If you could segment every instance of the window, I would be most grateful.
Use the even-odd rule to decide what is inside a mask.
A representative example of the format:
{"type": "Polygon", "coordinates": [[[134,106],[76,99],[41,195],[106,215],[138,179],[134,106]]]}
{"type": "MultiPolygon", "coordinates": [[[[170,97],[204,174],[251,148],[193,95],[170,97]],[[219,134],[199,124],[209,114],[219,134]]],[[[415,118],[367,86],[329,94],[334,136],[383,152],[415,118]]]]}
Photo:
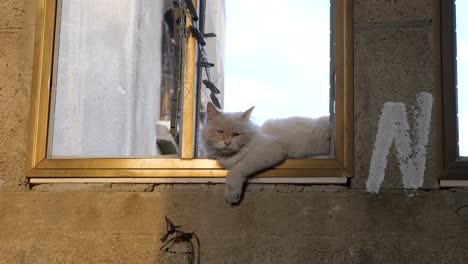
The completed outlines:
{"type": "MultiPolygon", "coordinates": [[[[190,25],[201,28],[201,22],[193,18],[185,1],[96,0],[39,0],[38,5],[35,56],[28,151],[27,174],[32,183],[78,180],[89,181],[128,181],[137,182],[198,180],[203,182],[221,180],[227,173],[214,160],[197,158],[197,132],[199,124],[199,106],[204,103],[199,97],[201,89],[196,83],[207,76],[197,74],[197,57],[200,53],[194,31],[188,35],[190,25]],[[170,143],[160,144],[157,129],[164,129],[171,138],[170,143]],[[163,18],[176,22],[183,30],[178,31],[167,24],[163,25],[163,18]],[[174,66],[166,69],[163,60],[169,60],[174,66]],[[165,54],[165,49],[177,49],[175,53],[165,54]],[[172,13],[163,12],[172,4],[172,13]],[[115,98],[114,103],[109,104],[107,98],[115,98]]],[[[330,157],[318,159],[291,159],[270,170],[261,173],[257,176],[273,183],[287,177],[286,182],[328,182],[345,183],[352,174],[352,129],[353,125],[352,76],[352,1],[336,0],[324,4],[325,10],[330,10],[330,36],[318,45],[330,47],[331,63],[324,81],[330,80],[331,85],[325,84],[321,94],[330,94],[329,106],[325,103],[325,112],[332,114],[333,144],[330,157]]],[[[297,50],[292,50],[292,55],[313,54],[315,47],[311,42],[318,42],[313,32],[304,32],[299,28],[297,38],[297,50]]],[[[271,41],[295,36],[276,30],[274,24],[266,28],[274,13],[263,12],[256,15],[265,22],[263,28],[271,34],[271,41]]],[[[226,97],[219,96],[220,104],[237,109],[226,97]]],[[[305,24],[308,18],[305,10],[297,23],[305,24]]],[[[301,90],[288,91],[296,97],[301,97],[301,90]]],[[[224,74],[222,63],[218,64],[217,70],[224,74]]],[[[283,50],[269,55],[281,57],[283,50]]],[[[217,11],[207,7],[206,14],[217,11]]],[[[222,92],[231,93],[222,86],[222,92]]],[[[206,6],[206,2],[202,0],[200,6],[206,6]]],[[[260,66],[265,76],[269,74],[260,66]]],[[[250,39],[245,35],[244,44],[250,39]]],[[[320,70],[312,68],[314,74],[320,70]]],[[[217,60],[223,56],[214,55],[217,60]]]]}
{"type": "Polygon", "coordinates": [[[440,10],[440,34],[438,38],[440,41],[440,58],[441,65],[440,72],[440,76],[442,107],[443,112],[442,117],[443,134],[442,139],[443,153],[441,186],[445,187],[461,185],[468,185],[468,130],[467,123],[468,111],[466,103],[466,98],[468,98],[468,81],[467,77],[468,69],[468,22],[465,14],[468,10],[468,6],[466,2],[459,0],[452,0],[448,1],[440,1],[437,10],[440,10]]]}

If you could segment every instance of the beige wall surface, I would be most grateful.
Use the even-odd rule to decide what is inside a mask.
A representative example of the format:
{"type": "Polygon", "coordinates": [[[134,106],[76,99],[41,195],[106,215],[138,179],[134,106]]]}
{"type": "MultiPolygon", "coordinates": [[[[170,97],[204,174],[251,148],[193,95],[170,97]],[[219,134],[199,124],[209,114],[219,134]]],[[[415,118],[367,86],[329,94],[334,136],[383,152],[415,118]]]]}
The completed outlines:
{"type": "Polygon", "coordinates": [[[250,185],[240,206],[232,207],[225,204],[222,197],[222,185],[194,185],[74,184],[29,186],[25,176],[26,144],[32,73],[35,23],[35,0],[0,0],[0,235],[0,263],[184,263],[186,255],[182,246],[173,247],[175,253],[159,252],[160,238],[165,232],[164,215],[169,217],[187,231],[195,231],[201,239],[202,263],[468,263],[468,192],[463,189],[440,190],[438,186],[436,147],[438,106],[434,76],[434,51],[431,44],[433,13],[432,0],[401,1],[397,0],[354,0],[354,32],[355,174],[349,186],[250,185]],[[402,176],[414,177],[401,171],[395,147],[390,148],[383,183],[378,194],[370,194],[366,188],[372,166],[372,155],[382,147],[374,143],[379,131],[379,120],[384,104],[404,104],[408,113],[408,124],[413,129],[416,125],[413,113],[416,100],[421,93],[429,94],[434,100],[424,167],[423,188],[418,191],[403,191],[402,176]]]}
{"type": "Polygon", "coordinates": [[[31,0],[19,1],[10,0],[0,1],[0,108],[0,121],[2,125],[0,127],[0,185],[2,190],[24,191],[27,184],[24,176],[28,119],[32,72],[34,43],[35,21],[35,1],[31,0]]]}

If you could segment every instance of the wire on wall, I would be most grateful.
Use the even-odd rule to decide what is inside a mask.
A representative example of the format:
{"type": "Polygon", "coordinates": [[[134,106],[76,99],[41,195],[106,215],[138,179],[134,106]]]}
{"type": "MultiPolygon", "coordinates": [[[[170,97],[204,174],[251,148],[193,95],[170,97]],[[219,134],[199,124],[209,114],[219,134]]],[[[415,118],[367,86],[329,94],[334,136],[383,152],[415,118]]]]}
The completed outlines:
{"type": "Polygon", "coordinates": [[[185,242],[187,246],[187,252],[182,252],[187,255],[187,264],[200,264],[200,242],[198,236],[193,232],[186,232],[179,230],[180,226],[174,225],[170,219],[165,217],[167,227],[167,231],[165,235],[160,239],[164,244],[160,247],[160,251],[162,250],[173,253],[179,253],[169,250],[173,243],[178,243],[185,242]],[[195,243],[192,241],[194,239],[195,243]]]}

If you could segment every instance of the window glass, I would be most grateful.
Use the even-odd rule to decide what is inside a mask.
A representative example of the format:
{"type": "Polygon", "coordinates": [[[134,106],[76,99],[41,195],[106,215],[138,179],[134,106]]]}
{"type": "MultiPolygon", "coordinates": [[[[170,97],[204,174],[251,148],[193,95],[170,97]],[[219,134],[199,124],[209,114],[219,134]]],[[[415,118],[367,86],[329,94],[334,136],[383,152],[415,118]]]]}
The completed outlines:
{"type": "MultiPolygon", "coordinates": [[[[268,119],[297,116],[308,117],[330,116],[331,66],[330,29],[331,1],[285,0],[233,0],[231,1],[207,1],[205,33],[216,33],[217,38],[207,38],[205,48],[207,59],[216,65],[209,69],[209,76],[203,71],[202,80],[209,78],[219,91],[215,99],[224,112],[240,112],[256,106],[250,118],[260,126],[268,119]]],[[[206,103],[213,100],[213,95],[208,87],[202,86],[200,90],[200,117],[203,122],[206,103]]]]}
{"type": "Polygon", "coordinates": [[[227,1],[226,22],[225,83],[224,111],[240,111],[255,106],[255,110],[252,114],[254,121],[261,125],[266,119],[299,116],[315,117],[329,115],[330,83],[330,1],[293,0],[289,1],[279,0],[238,0],[227,1]]]}
{"type": "Polygon", "coordinates": [[[166,7],[163,1],[141,0],[63,0],[60,4],[56,50],[52,104],[52,121],[49,131],[49,141],[48,152],[50,157],[137,156],[172,155],[177,153],[177,145],[170,131],[171,100],[173,84],[172,72],[173,64],[168,29],[162,18],[166,7]]]}
{"type": "Polygon", "coordinates": [[[468,10],[468,1],[457,0],[456,3],[456,15],[457,63],[457,93],[458,117],[459,139],[459,152],[460,156],[468,156],[468,16],[467,18],[468,10]]]}

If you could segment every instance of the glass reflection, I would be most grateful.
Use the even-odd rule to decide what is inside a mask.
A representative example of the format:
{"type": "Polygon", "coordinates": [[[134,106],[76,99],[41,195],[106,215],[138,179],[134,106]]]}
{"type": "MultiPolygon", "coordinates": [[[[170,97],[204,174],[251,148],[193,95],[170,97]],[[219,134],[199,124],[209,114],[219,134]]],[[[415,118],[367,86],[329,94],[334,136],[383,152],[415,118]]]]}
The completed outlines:
{"type": "MultiPolygon", "coordinates": [[[[214,84],[220,91],[218,98],[224,112],[240,112],[255,106],[251,119],[260,126],[268,119],[294,116],[311,117],[330,116],[330,84],[331,68],[330,29],[331,11],[330,1],[285,0],[239,0],[221,1],[207,1],[205,33],[216,32],[217,38],[208,39],[205,48],[209,60],[215,64],[210,74],[214,84]]],[[[200,97],[200,122],[199,131],[202,130],[206,104],[210,100],[210,90],[202,86],[200,97]]],[[[198,148],[198,156],[203,156],[202,150],[198,148]]],[[[202,74],[202,80],[206,79],[208,75],[202,74]]]]}
{"type": "Polygon", "coordinates": [[[101,157],[173,155],[177,153],[177,145],[169,129],[171,112],[170,100],[173,95],[173,49],[167,26],[162,19],[170,1],[132,0],[62,0],[58,25],[58,40],[56,46],[56,52],[51,117],[53,121],[49,130],[48,157],[101,157]]]}
{"type": "Polygon", "coordinates": [[[468,14],[468,2],[459,0],[455,2],[456,6],[456,17],[457,61],[457,96],[458,114],[459,156],[468,156],[468,106],[467,102],[468,98],[468,17],[465,15],[468,14]]]}
{"type": "Polygon", "coordinates": [[[298,0],[291,1],[277,0],[261,0],[257,1],[241,0],[227,1],[226,22],[225,83],[224,111],[240,111],[255,105],[254,120],[261,125],[266,119],[296,116],[316,117],[325,115],[329,115],[330,77],[330,1],[320,1],[298,0]]]}

